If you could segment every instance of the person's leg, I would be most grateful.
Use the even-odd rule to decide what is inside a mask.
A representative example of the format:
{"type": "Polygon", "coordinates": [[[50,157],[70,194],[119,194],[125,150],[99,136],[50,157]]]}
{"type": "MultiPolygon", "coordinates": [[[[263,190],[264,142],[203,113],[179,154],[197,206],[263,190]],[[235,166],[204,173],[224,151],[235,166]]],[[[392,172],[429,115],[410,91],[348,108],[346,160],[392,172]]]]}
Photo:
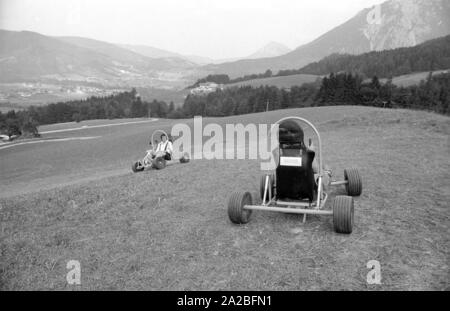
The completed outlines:
{"type": "Polygon", "coordinates": [[[153,158],[154,158],[154,154],[153,150],[149,150],[148,149],[147,154],[144,158],[143,163],[144,161],[144,165],[146,165],[150,164],[153,158]]]}

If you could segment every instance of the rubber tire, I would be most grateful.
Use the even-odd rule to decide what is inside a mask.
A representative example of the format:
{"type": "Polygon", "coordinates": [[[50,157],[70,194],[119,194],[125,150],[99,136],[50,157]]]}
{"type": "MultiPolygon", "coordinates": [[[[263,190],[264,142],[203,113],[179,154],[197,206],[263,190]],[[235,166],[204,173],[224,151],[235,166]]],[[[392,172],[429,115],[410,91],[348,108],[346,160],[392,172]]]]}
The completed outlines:
{"type": "Polygon", "coordinates": [[[362,192],[362,180],[358,170],[354,168],[349,168],[351,169],[345,169],[344,172],[344,176],[346,181],[349,181],[346,185],[347,194],[350,196],[360,196],[362,192]]]}
{"type": "Polygon", "coordinates": [[[190,157],[188,153],[184,153],[182,157],[180,158],[179,162],[182,163],[188,163],[190,161],[190,157]]]}
{"type": "Polygon", "coordinates": [[[162,157],[158,157],[154,159],[153,158],[152,165],[153,168],[158,170],[163,169],[166,167],[166,160],[162,157]]]}
{"type": "Polygon", "coordinates": [[[135,162],[132,166],[132,170],[134,173],[141,172],[144,170],[144,167],[138,169],[137,166],[138,166],[138,162],[135,162]]]}
{"type": "MultiPolygon", "coordinates": [[[[267,174],[262,176],[261,175],[260,184],[260,199],[263,200],[264,193],[265,187],[265,182],[267,174]]],[[[273,198],[275,194],[274,193],[275,187],[274,182],[274,176],[275,175],[271,174],[269,176],[269,186],[271,186],[272,192],[272,198],[268,198],[271,199],[273,198]]]]}
{"type": "Polygon", "coordinates": [[[243,209],[243,205],[252,205],[252,195],[248,192],[234,192],[230,197],[228,203],[228,214],[230,221],[236,224],[245,224],[249,222],[252,210],[243,209]]]}
{"type": "Polygon", "coordinates": [[[354,221],[354,202],[352,197],[348,196],[336,196],[334,200],[332,210],[333,208],[333,223],[334,229],[337,233],[341,233],[348,234],[352,233],[354,221]]]}

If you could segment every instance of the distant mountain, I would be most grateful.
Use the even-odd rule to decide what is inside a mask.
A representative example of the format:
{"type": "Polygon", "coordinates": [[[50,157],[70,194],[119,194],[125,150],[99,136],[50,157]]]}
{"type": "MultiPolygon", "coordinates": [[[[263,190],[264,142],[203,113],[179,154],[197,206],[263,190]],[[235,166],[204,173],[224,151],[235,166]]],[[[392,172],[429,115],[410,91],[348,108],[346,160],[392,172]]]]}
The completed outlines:
{"type": "MultiPolygon", "coordinates": [[[[219,62],[221,61],[216,60],[206,57],[194,55],[185,55],[157,48],[145,45],[118,44],[118,46],[129,50],[147,57],[154,58],[176,58],[185,60],[196,65],[205,65],[219,62]]],[[[225,62],[225,60],[221,62],[225,62]]]]}
{"type": "Polygon", "coordinates": [[[132,51],[139,54],[152,58],[167,58],[169,57],[184,58],[183,56],[177,53],[157,48],[145,45],[141,45],[121,44],[117,44],[118,46],[132,51]]]}
{"type": "Polygon", "coordinates": [[[194,55],[185,55],[184,58],[199,65],[205,65],[209,64],[216,63],[216,60],[212,59],[212,58],[200,56],[194,55]]]}
{"type": "Polygon", "coordinates": [[[145,46],[135,46],[135,51],[118,46],[118,45],[102,41],[80,37],[56,37],[65,42],[105,54],[114,59],[117,59],[126,62],[133,62],[137,60],[147,62],[153,69],[160,70],[165,70],[189,68],[196,66],[197,65],[180,57],[177,54],[158,49],[145,46]],[[159,50],[161,54],[165,54],[165,56],[151,56],[150,49],[154,49],[154,55],[158,53],[159,50]],[[141,53],[142,49],[149,53],[141,53]]]}
{"type": "Polygon", "coordinates": [[[150,58],[107,42],[77,37],[52,37],[28,31],[14,31],[0,30],[0,81],[6,82],[29,81],[64,81],[93,82],[105,85],[141,85],[154,86],[167,85],[180,78],[187,72],[196,65],[183,59],[177,58],[150,58]]]}
{"type": "Polygon", "coordinates": [[[271,42],[266,45],[260,49],[250,55],[246,57],[239,57],[223,59],[216,59],[195,55],[185,55],[149,46],[145,45],[116,44],[120,47],[139,54],[145,56],[152,58],[173,58],[182,59],[191,63],[198,65],[218,64],[237,61],[241,59],[254,59],[268,57],[278,56],[292,51],[286,46],[276,42],[271,42]]]}
{"type": "Polygon", "coordinates": [[[209,59],[209,62],[206,64],[219,64],[240,61],[238,60],[253,59],[272,57],[282,55],[287,53],[291,51],[291,49],[284,45],[280,43],[271,41],[263,47],[259,49],[255,52],[247,56],[221,59],[209,59]]]}
{"type": "Polygon", "coordinates": [[[310,43],[303,45],[288,53],[280,56],[260,59],[249,59],[215,65],[209,65],[204,68],[211,73],[222,74],[227,74],[232,78],[249,74],[265,72],[268,68],[275,72],[281,69],[289,69],[300,68],[311,62],[317,61],[326,56],[337,53],[359,54],[372,51],[378,51],[388,49],[413,46],[428,40],[450,34],[450,0],[391,0],[383,3],[378,7],[367,8],[361,11],[355,16],[346,22],[326,33],[310,43]]]}
{"type": "Polygon", "coordinates": [[[276,42],[271,42],[266,45],[254,53],[245,58],[248,59],[256,59],[261,58],[274,57],[289,53],[291,49],[284,45],[280,43],[276,42]]]}
{"type": "Polygon", "coordinates": [[[107,73],[107,68],[111,67],[113,63],[102,54],[64,42],[55,38],[44,36],[37,33],[26,31],[19,32],[0,30],[0,70],[2,73],[0,77],[1,81],[11,81],[29,79],[34,79],[49,76],[66,76],[70,75],[77,76],[104,76],[112,73],[107,73]]]}

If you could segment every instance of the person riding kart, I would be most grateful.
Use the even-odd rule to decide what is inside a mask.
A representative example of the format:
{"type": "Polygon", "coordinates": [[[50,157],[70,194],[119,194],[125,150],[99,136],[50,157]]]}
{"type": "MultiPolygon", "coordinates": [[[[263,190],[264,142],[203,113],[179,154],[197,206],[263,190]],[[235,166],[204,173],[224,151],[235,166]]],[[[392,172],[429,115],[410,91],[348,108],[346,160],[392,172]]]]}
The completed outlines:
{"type": "Polygon", "coordinates": [[[172,159],[173,150],[173,146],[171,141],[167,138],[166,134],[162,133],[160,137],[161,141],[159,142],[155,151],[151,150],[147,150],[147,155],[144,159],[144,163],[145,162],[149,163],[153,159],[157,157],[161,157],[168,161],[172,159]]]}

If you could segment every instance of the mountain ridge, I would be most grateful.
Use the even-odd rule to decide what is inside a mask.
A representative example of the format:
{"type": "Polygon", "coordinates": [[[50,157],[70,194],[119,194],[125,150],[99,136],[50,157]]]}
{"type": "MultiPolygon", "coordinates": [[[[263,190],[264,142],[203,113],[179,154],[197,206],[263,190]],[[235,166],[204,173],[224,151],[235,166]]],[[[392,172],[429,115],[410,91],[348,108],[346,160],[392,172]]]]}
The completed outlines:
{"type": "Polygon", "coordinates": [[[285,45],[282,44],[278,42],[272,41],[271,41],[261,48],[259,49],[255,52],[244,58],[245,59],[255,59],[269,57],[273,57],[278,56],[289,53],[292,50],[285,45]]]}
{"type": "Polygon", "coordinates": [[[28,80],[46,80],[88,82],[97,82],[105,85],[130,84],[137,85],[158,83],[164,79],[166,75],[180,76],[181,72],[188,71],[196,65],[185,60],[174,58],[154,59],[136,53],[107,42],[80,37],[57,37],[47,36],[31,31],[20,31],[0,30],[0,69],[1,73],[0,82],[10,82],[28,80]]]}
{"type": "Polygon", "coordinates": [[[280,56],[260,59],[242,60],[216,65],[205,66],[205,70],[218,74],[227,74],[232,78],[249,74],[261,73],[269,69],[275,71],[287,69],[300,68],[309,63],[317,61],[333,53],[342,53],[359,54],[375,50],[381,50],[416,45],[428,40],[450,34],[450,3],[445,0],[428,1],[424,0],[389,0],[378,6],[363,9],[352,18],[334,28],[310,42],[300,46],[288,53],[280,56]],[[370,14],[378,9],[381,11],[375,22],[370,20],[370,14]]]}

